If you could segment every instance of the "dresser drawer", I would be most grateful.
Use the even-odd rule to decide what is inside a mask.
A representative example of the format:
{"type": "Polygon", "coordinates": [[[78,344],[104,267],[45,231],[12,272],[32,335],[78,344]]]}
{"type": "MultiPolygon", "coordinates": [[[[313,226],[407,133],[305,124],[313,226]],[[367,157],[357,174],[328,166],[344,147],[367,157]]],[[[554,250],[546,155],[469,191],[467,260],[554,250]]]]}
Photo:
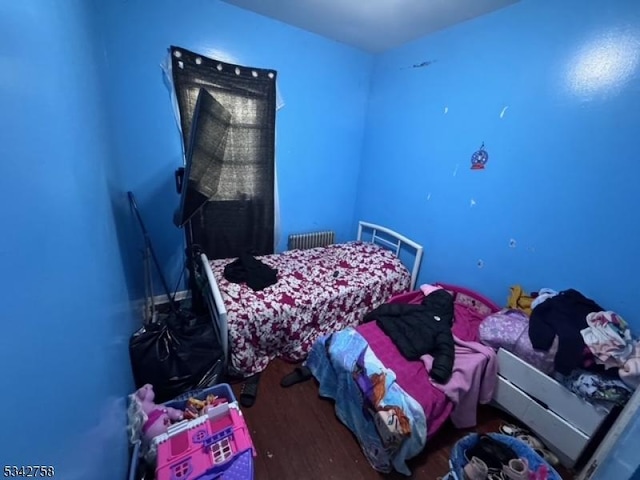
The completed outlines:
{"type": "Polygon", "coordinates": [[[539,401],[547,405],[548,408],[590,437],[594,433],[606,415],[584,400],[570,391],[565,387],[555,380],[504,349],[498,349],[498,355],[499,371],[500,375],[539,401]]]}
{"type": "Polygon", "coordinates": [[[589,437],[553,412],[547,409],[510,382],[499,376],[494,396],[494,400],[499,406],[507,411],[523,423],[553,451],[559,456],[564,464],[569,467],[573,465],[588,442],[589,437]]]}

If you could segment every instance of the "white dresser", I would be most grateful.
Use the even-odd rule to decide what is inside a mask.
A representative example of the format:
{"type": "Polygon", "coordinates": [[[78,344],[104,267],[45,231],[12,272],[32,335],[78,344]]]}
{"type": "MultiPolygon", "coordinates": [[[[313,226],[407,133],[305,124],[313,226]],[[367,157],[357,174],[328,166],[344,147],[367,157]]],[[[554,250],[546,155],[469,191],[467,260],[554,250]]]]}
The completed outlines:
{"type": "Polygon", "coordinates": [[[554,452],[565,466],[572,467],[591,437],[605,418],[606,414],[570,391],[555,380],[504,349],[498,349],[499,373],[498,382],[494,396],[495,404],[522,422],[554,452]]]}

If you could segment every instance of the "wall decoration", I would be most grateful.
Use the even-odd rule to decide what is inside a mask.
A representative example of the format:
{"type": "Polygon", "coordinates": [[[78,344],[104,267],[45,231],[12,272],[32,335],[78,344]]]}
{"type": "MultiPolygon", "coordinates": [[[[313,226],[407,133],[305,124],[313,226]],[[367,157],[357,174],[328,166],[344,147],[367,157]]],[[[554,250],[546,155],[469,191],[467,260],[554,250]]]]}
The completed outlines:
{"type": "Polygon", "coordinates": [[[473,153],[471,160],[471,170],[477,170],[484,169],[489,157],[488,153],[485,149],[484,142],[483,142],[479,150],[473,153]]]}

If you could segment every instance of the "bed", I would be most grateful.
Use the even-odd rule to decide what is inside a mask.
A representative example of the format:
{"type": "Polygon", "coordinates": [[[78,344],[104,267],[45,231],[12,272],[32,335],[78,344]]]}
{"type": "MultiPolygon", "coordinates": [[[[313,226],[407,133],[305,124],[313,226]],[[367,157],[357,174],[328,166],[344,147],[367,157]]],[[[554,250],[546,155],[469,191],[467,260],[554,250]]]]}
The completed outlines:
{"type": "MultiPolygon", "coordinates": [[[[310,370],[318,382],[320,395],[335,401],[336,415],[355,435],[367,459],[373,468],[384,473],[395,470],[406,475],[411,475],[406,461],[420,453],[424,447],[428,438],[435,434],[452,414],[454,403],[438,388],[431,383],[425,365],[421,360],[413,361],[406,360],[388,336],[372,321],[348,330],[320,338],[314,345],[305,364],[310,370]],[[383,390],[385,396],[374,413],[366,399],[368,392],[379,392],[383,390]],[[388,409],[396,414],[389,416],[388,409]],[[373,378],[373,385],[366,384],[373,378]]],[[[470,290],[445,284],[438,284],[454,295],[454,335],[462,340],[478,342],[478,326],[485,317],[499,309],[493,302],[470,290]]],[[[394,303],[419,303],[424,296],[420,290],[399,295],[390,300],[394,303]]]]}
{"type": "Polygon", "coordinates": [[[364,315],[393,296],[414,288],[423,252],[422,246],[390,229],[367,222],[359,222],[357,241],[303,250],[292,250],[277,254],[257,257],[264,263],[278,270],[278,283],[259,291],[254,291],[245,285],[232,283],[224,279],[223,269],[232,259],[210,261],[204,253],[200,255],[199,278],[210,313],[219,332],[225,357],[230,360],[229,368],[232,373],[247,376],[262,371],[273,358],[278,357],[294,362],[304,360],[317,337],[360,323],[364,315]],[[401,259],[410,265],[409,270],[401,259]]]}
{"type": "Polygon", "coordinates": [[[607,413],[577,396],[557,381],[507,350],[500,348],[498,352],[499,370],[498,385],[496,389],[494,400],[497,406],[511,414],[534,432],[558,457],[563,465],[573,468],[590,441],[607,417],[607,413]]]}
{"type": "Polygon", "coordinates": [[[534,350],[528,337],[528,316],[522,312],[505,309],[484,321],[480,328],[482,342],[496,349],[498,360],[498,382],[494,398],[495,405],[514,416],[536,434],[567,468],[580,467],[619,412],[619,408],[596,403],[591,403],[571,391],[554,377],[553,360],[557,346],[555,341],[549,352],[534,350]]]}

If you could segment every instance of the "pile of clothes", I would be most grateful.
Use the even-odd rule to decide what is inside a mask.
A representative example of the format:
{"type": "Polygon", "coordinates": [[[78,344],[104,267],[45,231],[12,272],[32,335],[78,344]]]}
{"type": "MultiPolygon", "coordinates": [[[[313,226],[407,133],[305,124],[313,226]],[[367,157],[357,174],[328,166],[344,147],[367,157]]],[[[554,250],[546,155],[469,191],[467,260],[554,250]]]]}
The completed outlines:
{"type": "Polygon", "coordinates": [[[572,391],[590,401],[622,405],[627,402],[634,389],[640,385],[640,344],[623,318],[615,312],[607,310],[575,289],[556,291],[549,287],[527,296],[520,286],[513,286],[508,303],[508,308],[485,320],[480,330],[483,343],[506,348],[526,360],[528,356],[538,361],[540,355],[548,354],[541,366],[532,362],[547,373],[553,370],[554,376],[572,391]],[[517,340],[510,345],[494,345],[505,340],[504,330],[507,326],[518,324],[517,340]],[[521,347],[530,343],[531,351],[521,347]],[[524,356],[518,349],[525,350],[524,356]]]}

